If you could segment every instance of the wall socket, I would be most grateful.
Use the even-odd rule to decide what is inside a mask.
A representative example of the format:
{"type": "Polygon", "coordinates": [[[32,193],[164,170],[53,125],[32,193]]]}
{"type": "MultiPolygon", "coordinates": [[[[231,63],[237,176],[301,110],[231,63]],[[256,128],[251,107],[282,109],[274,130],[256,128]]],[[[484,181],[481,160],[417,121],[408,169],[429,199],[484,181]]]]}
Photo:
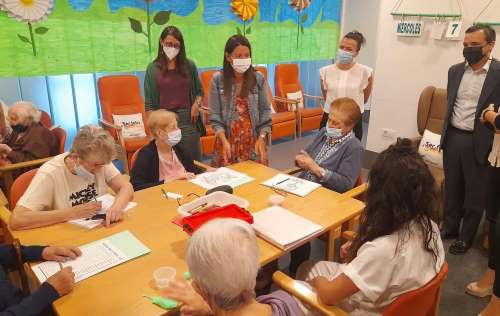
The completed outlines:
{"type": "Polygon", "coordinates": [[[386,128],[384,128],[382,132],[382,135],[384,138],[395,139],[397,138],[397,132],[394,130],[386,128]]]}

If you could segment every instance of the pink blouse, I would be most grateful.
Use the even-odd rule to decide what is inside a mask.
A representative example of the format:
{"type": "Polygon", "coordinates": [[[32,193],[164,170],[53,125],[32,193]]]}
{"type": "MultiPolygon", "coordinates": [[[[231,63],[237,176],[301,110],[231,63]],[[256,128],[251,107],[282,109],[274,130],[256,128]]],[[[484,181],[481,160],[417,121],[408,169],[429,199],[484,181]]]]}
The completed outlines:
{"type": "Polygon", "coordinates": [[[176,179],[184,174],[186,171],[184,167],[178,158],[172,149],[172,160],[168,160],[163,157],[158,150],[159,162],[159,180],[166,182],[176,179]]]}

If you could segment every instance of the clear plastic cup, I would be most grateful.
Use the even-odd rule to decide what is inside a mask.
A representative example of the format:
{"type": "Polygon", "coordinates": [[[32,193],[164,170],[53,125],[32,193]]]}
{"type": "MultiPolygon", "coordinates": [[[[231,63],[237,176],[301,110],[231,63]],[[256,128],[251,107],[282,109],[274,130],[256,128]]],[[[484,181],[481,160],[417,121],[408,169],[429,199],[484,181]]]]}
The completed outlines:
{"type": "Polygon", "coordinates": [[[157,269],[153,272],[153,276],[157,288],[160,289],[166,288],[169,284],[169,283],[175,279],[176,273],[176,269],[172,267],[165,266],[157,269]]]}

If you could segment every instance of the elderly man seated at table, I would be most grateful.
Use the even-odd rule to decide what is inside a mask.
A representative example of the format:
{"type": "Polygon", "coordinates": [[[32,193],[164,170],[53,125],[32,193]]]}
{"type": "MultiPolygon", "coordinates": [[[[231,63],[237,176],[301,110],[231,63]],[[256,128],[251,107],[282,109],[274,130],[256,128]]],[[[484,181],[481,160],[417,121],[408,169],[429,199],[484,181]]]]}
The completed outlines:
{"type": "Polygon", "coordinates": [[[340,98],[331,103],[329,116],[327,126],[319,131],[318,135],[308,147],[297,155],[295,159],[298,166],[304,170],[298,177],[319,183],[325,187],[337,192],[342,193],[352,189],[360,172],[362,165],[362,157],[363,149],[361,143],[355,136],[353,132],[353,128],[361,118],[361,114],[359,107],[353,99],[347,98],[340,98]]]}
{"type": "Polygon", "coordinates": [[[108,132],[96,126],[88,125],[82,127],[78,132],[73,142],[70,152],[60,154],[41,166],[24,194],[18,202],[11,216],[9,225],[13,229],[25,229],[51,225],[75,219],[92,218],[101,208],[101,203],[96,201],[97,197],[106,194],[109,186],[116,194],[113,204],[107,209],[105,225],[121,220],[123,216],[123,212],[128,203],[133,197],[133,187],[112,163],[115,153],[115,147],[114,140],[108,132]]]}
{"type": "Polygon", "coordinates": [[[259,250],[255,234],[250,225],[245,222],[234,219],[216,219],[205,224],[193,234],[189,242],[187,253],[187,262],[192,279],[192,284],[182,281],[171,282],[164,292],[165,296],[176,300],[181,303],[181,315],[218,315],[296,316],[303,315],[296,301],[287,293],[280,290],[264,296],[255,297],[255,291],[256,279],[259,268],[259,250]]]}
{"type": "MultiPolygon", "coordinates": [[[[0,165],[4,165],[10,163],[16,163],[49,157],[53,154],[56,148],[56,140],[51,131],[39,123],[41,115],[41,112],[34,107],[32,103],[23,101],[13,104],[8,111],[8,121],[12,130],[11,135],[2,135],[4,140],[0,147],[0,165]]],[[[2,128],[3,132],[6,130],[2,128]]]]}

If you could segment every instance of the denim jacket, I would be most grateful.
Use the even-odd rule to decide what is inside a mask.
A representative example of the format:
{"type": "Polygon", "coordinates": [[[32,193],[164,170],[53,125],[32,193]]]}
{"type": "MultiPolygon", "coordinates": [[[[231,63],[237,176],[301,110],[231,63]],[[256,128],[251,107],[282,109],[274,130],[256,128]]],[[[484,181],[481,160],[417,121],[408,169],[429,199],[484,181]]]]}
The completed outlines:
{"type": "MultiPolygon", "coordinates": [[[[220,131],[225,131],[226,137],[230,137],[230,130],[231,122],[238,118],[238,114],[236,110],[236,86],[233,82],[230,102],[228,102],[224,94],[224,82],[222,72],[218,72],[213,75],[211,85],[209,103],[209,122],[217,135],[220,131]]],[[[257,137],[262,134],[266,134],[271,132],[271,124],[272,126],[270,104],[267,96],[265,79],[261,73],[256,72],[256,84],[254,88],[249,91],[248,99],[249,113],[254,136],[257,137]]]]}

